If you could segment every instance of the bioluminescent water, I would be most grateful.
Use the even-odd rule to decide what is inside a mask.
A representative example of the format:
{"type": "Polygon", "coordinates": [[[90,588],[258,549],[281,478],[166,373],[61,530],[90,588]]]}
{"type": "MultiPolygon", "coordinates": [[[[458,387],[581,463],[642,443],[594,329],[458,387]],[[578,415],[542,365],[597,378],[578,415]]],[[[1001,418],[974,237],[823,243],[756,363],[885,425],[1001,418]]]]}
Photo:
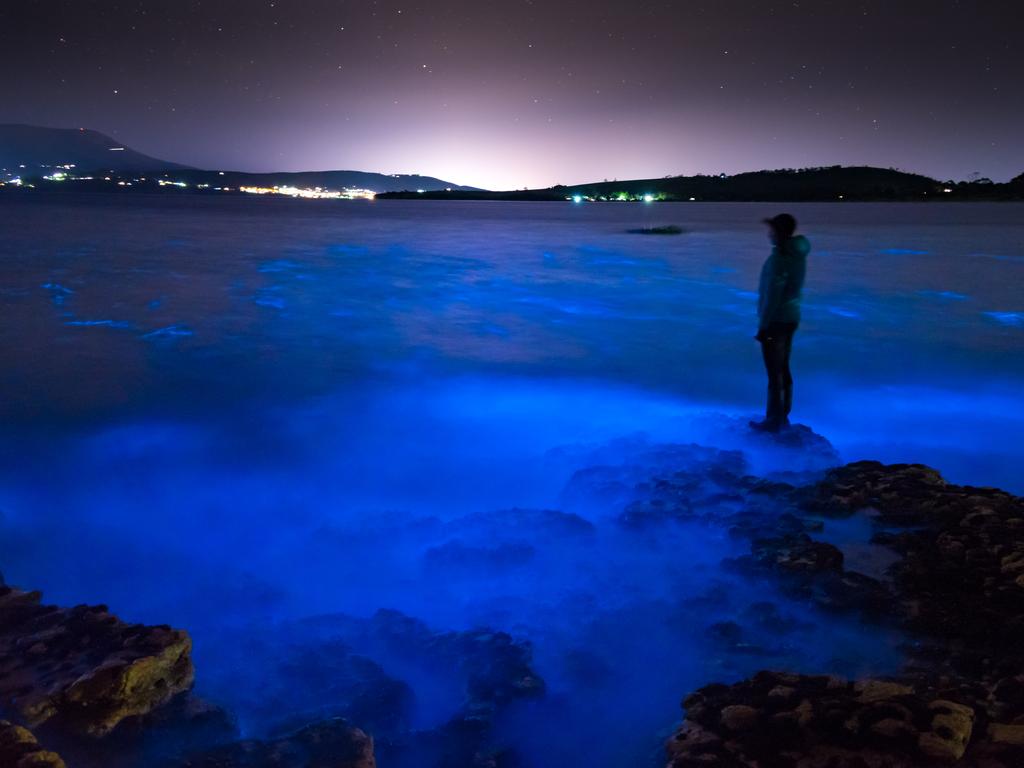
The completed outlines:
{"type": "MultiPolygon", "coordinates": [[[[232,710],[244,735],[260,737],[310,719],[349,711],[333,680],[340,642],[409,691],[404,729],[442,725],[464,703],[456,672],[402,655],[364,628],[380,610],[397,611],[438,633],[482,628],[528,642],[546,693],[505,706],[495,721],[493,743],[513,745],[529,765],[657,764],[685,693],[708,682],[733,680],[765,667],[862,675],[896,670],[903,638],[810,607],[727,566],[749,546],[712,520],[637,528],[621,524],[624,499],[587,491],[589,477],[640,479],[663,461],[678,467],[711,457],[747,474],[807,479],[831,464],[863,458],[931,463],[953,481],[1022,490],[1024,448],[1024,205],[809,204],[788,206],[813,244],[803,320],[795,341],[796,417],[833,446],[779,447],[744,429],[762,407],[764,373],[753,337],[756,277],[769,245],[759,221],[779,206],[751,204],[568,204],[297,201],[67,194],[9,196],[0,201],[0,565],[7,582],[44,590],[49,602],[104,602],[125,619],[187,627],[194,637],[198,695],[232,710]],[[640,237],[627,230],[672,224],[685,230],[678,236],[640,237]]],[[[879,576],[887,563],[862,525],[827,521],[823,537],[843,547],[851,567],[879,576]]]]}

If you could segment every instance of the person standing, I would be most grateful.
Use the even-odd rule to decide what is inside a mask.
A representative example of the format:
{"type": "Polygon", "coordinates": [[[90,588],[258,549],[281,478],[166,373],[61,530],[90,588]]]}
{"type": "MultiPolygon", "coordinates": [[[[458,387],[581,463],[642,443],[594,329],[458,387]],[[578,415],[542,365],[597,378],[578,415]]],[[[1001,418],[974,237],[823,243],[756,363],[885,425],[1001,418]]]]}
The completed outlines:
{"type": "Polygon", "coordinates": [[[760,342],[768,381],[768,390],[765,420],[750,422],[751,427],[759,431],[776,432],[788,426],[793,396],[793,381],[790,369],[790,358],[793,338],[801,318],[800,306],[810,244],[804,236],[796,234],[797,223],[794,217],[786,212],[764,220],[768,227],[773,249],[763,266],[760,277],[758,309],[759,324],[755,339],[760,342]]]}

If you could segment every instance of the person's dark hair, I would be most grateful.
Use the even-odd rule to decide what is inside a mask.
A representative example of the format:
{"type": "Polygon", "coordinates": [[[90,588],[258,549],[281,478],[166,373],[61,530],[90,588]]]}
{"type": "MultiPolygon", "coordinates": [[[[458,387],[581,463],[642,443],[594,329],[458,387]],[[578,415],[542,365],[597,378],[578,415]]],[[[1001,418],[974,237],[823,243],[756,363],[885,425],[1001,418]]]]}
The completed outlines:
{"type": "Polygon", "coordinates": [[[796,231],[797,225],[796,219],[790,214],[786,213],[782,213],[763,221],[773,229],[780,242],[786,240],[792,237],[796,231]]]}

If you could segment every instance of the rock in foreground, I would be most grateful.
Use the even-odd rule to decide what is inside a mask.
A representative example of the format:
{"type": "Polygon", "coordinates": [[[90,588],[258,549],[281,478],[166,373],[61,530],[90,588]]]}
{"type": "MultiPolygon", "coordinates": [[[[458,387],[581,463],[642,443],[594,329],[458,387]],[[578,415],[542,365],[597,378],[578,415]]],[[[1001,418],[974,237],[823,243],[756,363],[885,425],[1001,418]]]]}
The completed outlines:
{"type": "Polygon", "coordinates": [[[217,749],[182,763],[183,768],[376,768],[373,747],[373,739],[361,730],[350,726],[344,719],[332,719],[308,726],[285,738],[269,741],[243,741],[217,749]]]}
{"type": "Polygon", "coordinates": [[[194,674],[191,658],[191,639],[186,632],[163,626],[148,626],[124,623],[102,606],[79,606],[68,608],[41,605],[41,594],[0,586],[0,708],[33,727],[50,721],[68,730],[91,736],[104,736],[126,717],[146,714],[191,686],[194,674]]]}
{"type": "MultiPolygon", "coordinates": [[[[825,766],[832,768],[910,768],[956,762],[963,758],[976,728],[977,716],[973,708],[895,681],[864,680],[853,683],[834,677],[817,677],[764,672],[734,686],[714,685],[701,689],[686,699],[687,719],[668,745],[671,768],[689,768],[697,766],[775,766],[782,768],[825,766]]],[[[982,737],[972,744],[973,753],[993,755],[993,740],[982,737]]]]}
{"type": "Polygon", "coordinates": [[[753,541],[751,555],[739,564],[755,573],[774,576],[813,602],[829,595],[828,606],[895,623],[916,634],[904,672],[897,679],[848,682],[839,678],[763,672],[732,686],[708,685],[685,699],[686,720],[667,745],[670,768],[927,768],[951,764],[973,768],[1019,768],[1024,765],[1024,644],[1024,500],[998,490],[952,485],[928,467],[861,462],[832,470],[819,484],[787,494],[796,506],[821,517],[867,514],[876,526],[875,542],[892,548],[901,557],[889,569],[885,584],[844,569],[840,552],[804,533],[753,541]]]}
{"type": "Polygon", "coordinates": [[[4,720],[0,720],[0,766],[7,768],[65,768],[65,763],[57,754],[43,748],[32,733],[26,729],[4,720]]]}

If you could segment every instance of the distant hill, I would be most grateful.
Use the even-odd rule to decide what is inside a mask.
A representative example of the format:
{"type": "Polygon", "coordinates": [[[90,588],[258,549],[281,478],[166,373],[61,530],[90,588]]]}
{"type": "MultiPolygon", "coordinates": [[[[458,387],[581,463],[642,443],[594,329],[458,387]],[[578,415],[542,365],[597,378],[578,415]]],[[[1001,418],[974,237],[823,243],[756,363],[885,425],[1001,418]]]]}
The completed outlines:
{"type": "Polygon", "coordinates": [[[459,185],[438,178],[409,174],[394,175],[350,170],[268,173],[253,174],[234,171],[202,170],[141,154],[103,133],[85,129],[61,129],[15,124],[0,124],[0,181],[4,174],[31,178],[47,175],[54,166],[75,165],[75,173],[106,172],[125,174],[133,172],[173,176],[174,180],[196,184],[205,183],[236,187],[243,186],[283,186],[341,188],[345,187],[367,189],[376,192],[410,190],[439,190],[478,191],[477,188],[459,185]]]}
{"type": "Polygon", "coordinates": [[[150,171],[168,169],[182,169],[186,166],[148,156],[133,150],[116,140],[99,132],[85,129],[61,129],[15,124],[0,124],[0,168],[12,173],[20,172],[30,175],[61,165],[74,164],[79,171],[150,171]]]}
{"type": "Polygon", "coordinates": [[[319,187],[332,189],[349,188],[367,189],[375,192],[424,191],[454,190],[464,192],[480,192],[478,188],[459,185],[438,178],[413,174],[397,174],[393,175],[359,171],[343,170],[267,173],[247,173],[235,171],[212,171],[189,169],[172,173],[173,178],[193,184],[208,183],[239,187],[243,186],[270,187],[274,186],[319,187]]]}
{"type": "Polygon", "coordinates": [[[874,167],[836,167],[793,170],[771,170],[748,172],[726,176],[682,176],[626,182],[606,182],[570,187],[571,193],[596,196],[615,194],[623,188],[628,192],[659,195],[685,200],[691,197],[724,201],[739,200],[759,200],[772,201],[858,199],[883,199],[917,197],[926,194],[941,194],[942,185],[937,181],[921,175],[874,167]]]}
{"type": "Polygon", "coordinates": [[[514,190],[505,192],[390,194],[382,197],[401,198],[561,201],[574,198],[602,201],[649,199],[671,201],[818,201],[1016,199],[1022,197],[1020,178],[1007,184],[994,184],[987,180],[954,183],[938,181],[922,175],[868,166],[853,167],[833,166],[820,168],[767,170],[728,175],[669,176],[664,178],[598,182],[531,190],[514,190]]]}

